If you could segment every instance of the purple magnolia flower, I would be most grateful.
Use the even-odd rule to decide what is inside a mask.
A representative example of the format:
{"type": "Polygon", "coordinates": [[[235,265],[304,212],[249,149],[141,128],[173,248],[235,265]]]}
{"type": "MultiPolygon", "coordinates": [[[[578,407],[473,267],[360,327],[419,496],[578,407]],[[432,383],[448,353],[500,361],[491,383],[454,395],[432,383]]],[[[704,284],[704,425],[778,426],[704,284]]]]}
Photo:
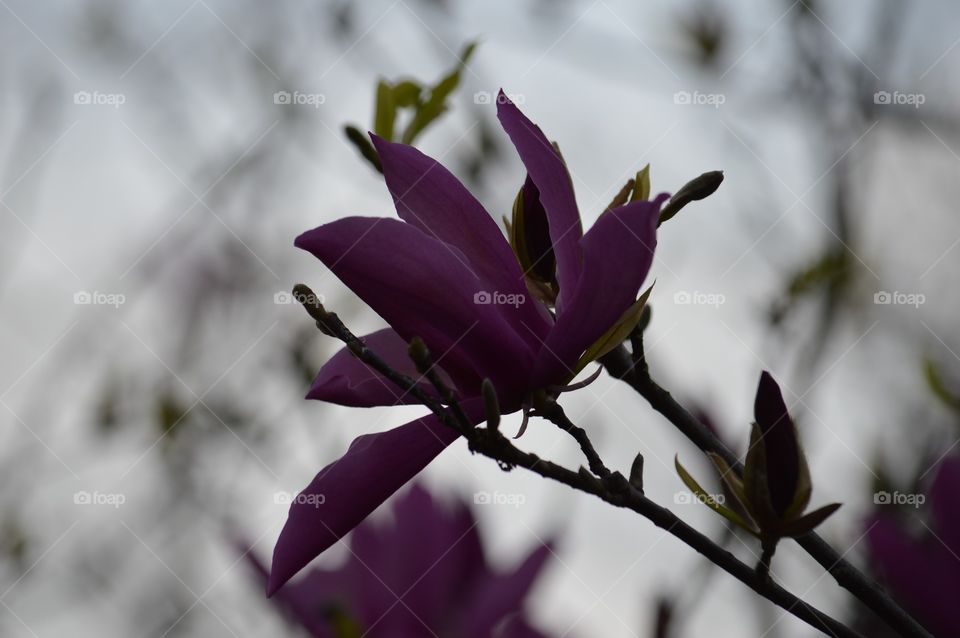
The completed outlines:
{"type": "MultiPolygon", "coordinates": [[[[517,412],[534,392],[568,382],[582,353],[609,330],[634,302],[652,263],[660,207],[667,195],[607,210],[584,235],[570,177],[564,162],[545,134],[500,92],[497,115],[525,165],[547,225],[555,263],[557,294],[554,313],[532,298],[514,252],[487,211],[447,169],[414,148],[372,136],[400,219],[347,217],[299,235],[294,245],[314,254],[391,326],[364,337],[365,343],[398,370],[417,376],[405,346],[415,336],[423,339],[459,397],[464,413],[476,424],[485,419],[480,383],[492,380],[503,413],[517,412]]],[[[275,550],[268,591],[271,595],[300,569],[346,534],[459,436],[431,414],[386,432],[358,437],[340,459],[323,469],[303,492],[326,497],[320,508],[294,503],[275,550]]],[[[386,406],[415,401],[343,349],[324,366],[306,396],[347,406],[386,406]]]]}
{"type": "MultiPolygon", "coordinates": [[[[424,488],[416,484],[393,502],[393,521],[367,521],[354,530],[349,540],[350,555],[343,565],[333,570],[312,569],[273,597],[291,619],[317,638],[339,638],[345,636],[396,638],[428,636],[455,636],[459,638],[545,638],[544,634],[532,627],[524,616],[524,602],[551,552],[549,545],[540,545],[518,565],[506,573],[494,572],[487,563],[476,520],[467,504],[459,500],[450,507],[441,506],[424,488]]],[[[266,567],[248,552],[259,577],[266,583],[268,576],[266,567]]]]}
{"type": "Polygon", "coordinates": [[[957,605],[960,600],[960,456],[953,456],[942,461],[928,492],[929,498],[927,502],[931,515],[930,520],[920,525],[910,526],[893,512],[879,511],[867,523],[867,539],[875,570],[894,596],[926,627],[938,637],[960,637],[960,617],[957,613],[957,605]]]}

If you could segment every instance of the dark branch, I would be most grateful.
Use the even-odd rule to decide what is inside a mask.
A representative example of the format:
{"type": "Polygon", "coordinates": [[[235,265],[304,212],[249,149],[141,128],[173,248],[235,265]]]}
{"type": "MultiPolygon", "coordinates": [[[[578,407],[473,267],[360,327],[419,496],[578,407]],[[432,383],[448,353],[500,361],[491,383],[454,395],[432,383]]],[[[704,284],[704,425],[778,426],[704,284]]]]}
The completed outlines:
{"type": "MultiPolygon", "coordinates": [[[[734,453],[727,448],[706,426],[674,400],[670,393],[655,382],[650,375],[642,348],[642,337],[632,338],[633,356],[622,346],[608,353],[601,362],[610,374],[628,384],[642,396],[703,452],[714,452],[721,456],[738,474],[742,474],[742,466],[734,453]]],[[[874,581],[861,572],[839,554],[817,534],[812,532],[797,539],[801,547],[835,578],[837,583],[847,590],[872,610],[890,626],[904,636],[911,638],[934,638],[921,625],[908,614],[874,581]]]]}
{"type": "MultiPolygon", "coordinates": [[[[571,422],[555,402],[539,413],[551,419],[578,441],[599,479],[585,470],[576,472],[517,448],[496,429],[474,428],[466,421],[458,418],[412,379],[396,371],[362,343],[339,319],[336,314],[327,312],[306,285],[298,284],[293,290],[323,331],[343,341],[356,356],[399,387],[417,398],[447,425],[453,428],[467,439],[470,450],[492,458],[505,467],[522,467],[541,476],[564,484],[572,488],[595,496],[614,506],[633,510],[694,549],[757,593],[826,635],[838,638],[864,638],[853,630],[798,598],[768,578],[763,578],[751,567],[681,520],[669,510],[650,500],[618,472],[611,472],[603,463],[583,429],[571,422]]],[[[437,375],[432,380],[442,398],[444,392],[443,384],[437,375]]]]}

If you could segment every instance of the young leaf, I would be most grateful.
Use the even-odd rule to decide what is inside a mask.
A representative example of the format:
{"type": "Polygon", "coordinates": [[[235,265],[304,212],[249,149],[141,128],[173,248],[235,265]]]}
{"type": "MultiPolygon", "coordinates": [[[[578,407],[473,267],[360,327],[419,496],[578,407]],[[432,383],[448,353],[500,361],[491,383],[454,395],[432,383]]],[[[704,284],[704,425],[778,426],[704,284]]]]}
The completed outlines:
{"type": "Polygon", "coordinates": [[[834,503],[822,507],[807,514],[801,517],[788,522],[779,527],[776,531],[782,536],[797,537],[805,535],[814,529],[822,523],[840,507],[841,503],[834,503]]]}
{"type": "Polygon", "coordinates": [[[589,347],[581,357],[574,369],[571,379],[577,375],[587,364],[602,357],[620,345],[629,336],[640,320],[644,308],[652,290],[652,284],[624,313],[617,322],[589,347]]]}
{"type": "Polygon", "coordinates": [[[397,112],[393,89],[385,80],[379,80],[377,87],[374,126],[374,132],[379,136],[389,141],[393,141],[394,128],[397,112]]]}
{"type": "Polygon", "coordinates": [[[450,94],[456,89],[460,82],[462,72],[468,63],[477,45],[475,41],[466,45],[461,55],[458,65],[435,85],[431,89],[428,97],[420,104],[413,118],[402,136],[402,143],[411,144],[418,135],[447,109],[446,101],[450,94]]]}
{"type": "Polygon", "coordinates": [[[649,200],[651,191],[650,174],[650,164],[648,163],[643,169],[636,174],[635,181],[635,186],[629,201],[642,201],[649,200]]]}
{"type": "Polygon", "coordinates": [[[748,521],[732,510],[716,502],[716,500],[700,486],[697,482],[685,469],[680,463],[677,455],[675,458],[675,467],[681,479],[688,488],[709,507],[732,523],[740,527],[755,536],[758,532],[748,521]]]}

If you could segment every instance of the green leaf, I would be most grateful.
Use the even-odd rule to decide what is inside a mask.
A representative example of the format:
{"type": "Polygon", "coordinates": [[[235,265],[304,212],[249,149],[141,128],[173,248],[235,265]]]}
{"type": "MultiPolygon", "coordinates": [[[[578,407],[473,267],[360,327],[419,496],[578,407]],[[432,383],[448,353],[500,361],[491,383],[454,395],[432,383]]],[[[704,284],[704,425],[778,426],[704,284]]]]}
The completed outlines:
{"type": "Polygon", "coordinates": [[[842,505],[839,503],[834,503],[822,507],[807,514],[801,517],[788,522],[778,527],[776,531],[780,536],[798,537],[806,534],[813,530],[821,524],[842,505]]]}
{"type": "Polygon", "coordinates": [[[420,102],[420,97],[423,90],[420,84],[412,80],[404,80],[397,83],[393,86],[393,98],[395,103],[398,108],[407,108],[417,106],[420,102]]]}
{"type": "Polygon", "coordinates": [[[639,322],[644,308],[653,288],[652,284],[623,314],[606,332],[589,347],[581,357],[574,369],[571,379],[577,375],[587,364],[602,357],[620,345],[630,334],[639,322]]]}
{"type": "Polygon", "coordinates": [[[469,42],[461,53],[459,64],[435,85],[431,89],[429,95],[419,106],[413,118],[402,136],[403,143],[410,145],[424,129],[447,110],[447,99],[460,83],[462,72],[468,63],[477,45],[477,42],[469,42]]]}
{"type": "Polygon", "coordinates": [[[380,80],[377,85],[376,102],[374,122],[374,132],[379,136],[389,141],[393,141],[394,128],[397,112],[397,106],[394,97],[393,87],[384,80],[380,80]]]}
{"type": "Polygon", "coordinates": [[[713,463],[719,474],[721,479],[745,511],[749,512],[749,504],[744,493],[743,481],[740,478],[723,458],[714,452],[706,454],[713,463]]]}
{"type": "Polygon", "coordinates": [[[716,502],[716,500],[700,486],[698,482],[690,475],[680,463],[678,456],[675,456],[675,468],[684,484],[709,507],[732,523],[740,527],[746,531],[754,535],[758,535],[758,530],[745,519],[732,510],[716,502]]]}
{"type": "Polygon", "coordinates": [[[637,201],[642,201],[649,200],[651,191],[650,174],[650,164],[648,163],[641,171],[637,172],[635,179],[635,184],[633,193],[630,198],[630,202],[637,201]]]}
{"type": "Polygon", "coordinates": [[[956,411],[960,411],[960,398],[947,388],[942,376],[937,368],[936,363],[930,359],[924,361],[924,375],[929,388],[936,398],[949,408],[956,411]]]}

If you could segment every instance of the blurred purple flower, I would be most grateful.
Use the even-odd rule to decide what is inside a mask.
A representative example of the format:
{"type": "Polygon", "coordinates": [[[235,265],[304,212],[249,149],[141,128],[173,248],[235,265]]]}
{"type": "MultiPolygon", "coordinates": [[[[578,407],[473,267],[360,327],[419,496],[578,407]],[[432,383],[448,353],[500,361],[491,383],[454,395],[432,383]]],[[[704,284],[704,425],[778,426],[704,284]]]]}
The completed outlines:
{"type": "Polygon", "coordinates": [[[960,636],[960,615],[956,612],[960,598],[960,456],[952,456],[941,462],[928,492],[931,515],[930,520],[914,527],[891,511],[877,511],[867,522],[867,539],[874,569],[891,592],[921,623],[937,636],[943,638],[960,636]]]}
{"type": "MultiPolygon", "coordinates": [[[[422,487],[416,484],[393,502],[393,520],[368,521],[354,529],[349,541],[350,555],[343,565],[333,570],[314,568],[283,589],[273,599],[291,619],[317,638],[340,638],[344,636],[398,638],[429,636],[455,636],[459,638],[546,638],[544,634],[533,628],[525,617],[524,602],[551,552],[549,545],[540,545],[517,566],[506,573],[496,573],[488,564],[480,538],[478,524],[466,502],[458,501],[451,507],[442,506],[422,487]]],[[[269,577],[265,566],[249,551],[247,555],[264,585],[269,577]]]]}
{"type": "MultiPolygon", "coordinates": [[[[395,369],[417,377],[405,345],[414,337],[422,338],[458,394],[466,416],[476,424],[485,418],[480,384],[487,377],[493,382],[503,414],[517,411],[534,392],[568,382],[583,352],[608,331],[634,302],[652,263],[660,207],[667,194],[650,201],[637,201],[605,212],[584,235],[571,181],[565,163],[544,134],[502,92],[498,98],[498,117],[525,165],[547,219],[559,290],[555,316],[530,296],[516,255],[487,211],[447,169],[414,148],[372,136],[400,219],[349,217],[318,227],[299,236],[294,244],[314,254],[391,326],[362,338],[395,369]]],[[[358,437],[342,458],[323,469],[303,492],[307,495],[324,495],[325,505],[319,508],[294,502],[275,550],[268,591],[271,595],[300,569],[346,534],[459,436],[431,414],[389,431],[358,437]]],[[[343,349],[323,367],[307,397],[360,408],[416,402],[343,349]]]]}

